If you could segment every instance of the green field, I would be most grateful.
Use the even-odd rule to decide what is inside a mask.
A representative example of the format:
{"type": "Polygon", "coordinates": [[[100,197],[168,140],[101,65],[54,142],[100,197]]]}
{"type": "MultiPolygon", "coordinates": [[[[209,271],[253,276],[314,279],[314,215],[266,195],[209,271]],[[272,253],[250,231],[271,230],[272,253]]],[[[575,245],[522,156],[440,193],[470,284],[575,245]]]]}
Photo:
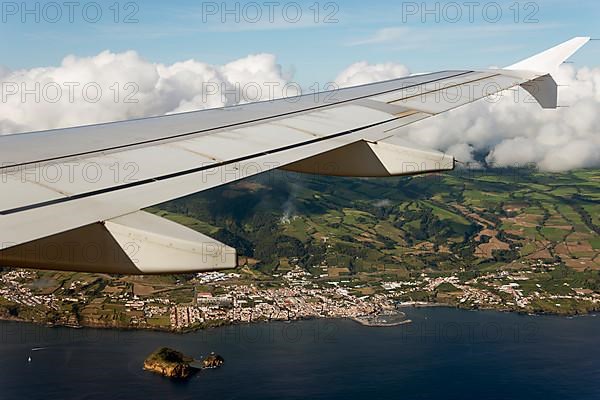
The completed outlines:
{"type": "Polygon", "coordinates": [[[152,210],[234,246],[244,255],[257,260],[255,268],[270,271],[289,266],[292,259],[308,270],[331,263],[350,268],[353,274],[399,266],[411,271],[492,269],[505,263],[533,257],[554,258],[567,264],[580,254],[588,257],[593,268],[600,268],[594,257],[599,249],[600,207],[594,199],[600,197],[600,171],[594,170],[557,174],[547,174],[529,170],[503,170],[483,171],[473,174],[458,170],[450,174],[409,178],[371,179],[334,178],[285,173],[251,179],[241,184],[216,189],[166,204],[152,210]]]}

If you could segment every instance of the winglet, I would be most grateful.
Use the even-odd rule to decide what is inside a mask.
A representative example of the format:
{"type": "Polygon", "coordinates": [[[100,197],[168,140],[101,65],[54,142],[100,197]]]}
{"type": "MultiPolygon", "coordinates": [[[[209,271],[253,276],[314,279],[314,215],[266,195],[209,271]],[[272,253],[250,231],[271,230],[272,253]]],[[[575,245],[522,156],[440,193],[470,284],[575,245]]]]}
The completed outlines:
{"type": "Polygon", "coordinates": [[[590,40],[590,37],[576,37],[572,39],[538,54],[507,67],[504,69],[514,70],[530,71],[540,73],[540,75],[550,74],[556,71],[559,66],[568,59],[590,40]]]}
{"type": "Polygon", "coordinates": [[[529,76],[530,80],[520,85],[531,94],[544,109],[556,109],[558,106],[558,85],[552,75],[557,71],[559,66],[567,60],[583,46],[592,39],[588,37],[577,37],[505,68],[505,70],[509,70],[521,73],[525,76],[529,76]]]}

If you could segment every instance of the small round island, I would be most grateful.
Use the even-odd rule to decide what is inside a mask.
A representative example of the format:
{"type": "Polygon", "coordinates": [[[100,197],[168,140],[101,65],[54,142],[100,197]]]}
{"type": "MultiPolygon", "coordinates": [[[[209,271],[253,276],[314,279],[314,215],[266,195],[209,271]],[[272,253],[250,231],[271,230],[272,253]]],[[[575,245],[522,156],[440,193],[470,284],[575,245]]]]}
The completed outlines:
{"type": "Polygon", "coordinates": [[[224,363],[224,358],[214,352],[202,360],[195,360],[191,357],[187,356],[180,352],[169,348],[164,347],[157,350],[147,357],[144,363],[144,370],[153,372],[169,378],[178,379],[184,379],[188,378],[195,372],[199,370],[220,368],[224,363]]]}

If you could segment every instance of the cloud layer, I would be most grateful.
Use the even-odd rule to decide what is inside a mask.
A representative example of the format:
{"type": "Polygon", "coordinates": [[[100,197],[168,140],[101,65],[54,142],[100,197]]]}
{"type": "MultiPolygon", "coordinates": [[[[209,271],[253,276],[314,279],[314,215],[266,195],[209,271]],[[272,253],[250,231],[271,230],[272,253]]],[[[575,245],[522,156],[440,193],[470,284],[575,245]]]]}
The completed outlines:
{"type": "Polygon", "coordinates": [[[151,63],[143,59],[135,52],[113,53],[106,51],[95,56],[83,58],[71,56],[65,58],[60,66],[11,71],[0,69],[0,133],[5,134],[119,120],[225,106],[282,96],[284,85],[288,82],[274,56],[269,54],[251,55],[222,66],[216,66],[193,60],[167,65],[151,63]]]}
{"type": "MultiPolygon", "coordinates": [[[[422,146],[442,150],[454,155],[460,160],[477,165],[483,163],[499,167],[522,166],[534,163],[544,171],[563,171],[579,168],[600,167],[600,68],[585,68],[577,69],[564,64],[556,76],[558,83],[566,86],[560,88],[560,103],[568,107],[555,110],[542,110],[525,91],[505,91],[501,97],[483,100],[410,126],[403,133],[404,139],[422,146]]],[[[369,65],[364,62],[350,67],[339,75],[338,84],[348,86],[407,74],[408,69],[402,65],[394,64],[369,65]]]]}
{"type": "MultiPolygon", "coordinates": [[[[146,61],[135,52],[113,53],[107,51],[92,57],[66,57],[60,66],[11,71],[0,68],[0,133],[5,134],[86,124],[217,107],[296,94],[295,85],[290,85],[290,77],[285,74],[274,55],[264,54],[252,55],[224,65],[212,65],[194,60],[190,60],[169,65],[157,64],[146,61]]],[[[537,104],[525,101],[525,92],[509,92],[498,101],[481,101],[411,126],[402,132],[406,139],[420,145],[449,152],[462,161],[500,166],[519,166],[534,163],[544,170],[561,171],[586,167],[600,167],[600,69],[578,68],[566,65],[561,67],[557,81],[569,87],[561,88],[561,103],[570,107],[547,111],[541,110],[537,104]]],[[[409,69],[401,64],[371,64],[360,62],[350,66],[339,74],[335,81],[339,86],[350,86],[409,75],[409,69]]]]}
{"type": "Polygon", "coordinates": [[[346,87],[360,85],[379,81],[383,81],[405,76],[409,74],[408,68],[404,65],[391,63],[379,64],[369,64],[363,61],[353,64],[340,73],[335,80],[335,83],[340,87],[346,87]]]}

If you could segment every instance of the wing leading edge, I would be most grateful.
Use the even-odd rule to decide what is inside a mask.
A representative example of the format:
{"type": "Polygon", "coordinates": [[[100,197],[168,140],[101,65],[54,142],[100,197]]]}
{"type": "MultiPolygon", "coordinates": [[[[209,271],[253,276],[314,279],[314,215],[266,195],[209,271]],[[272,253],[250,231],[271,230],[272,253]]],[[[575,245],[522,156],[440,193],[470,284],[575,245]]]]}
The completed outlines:
{"type": "Polygon", "coordinates": [[[234,268],[238,262],[234,249],[189,229],[140,211],[147,207],[279,168],[294,171],[327,175],[384,177],[446,171],[454,168],[454,157],[436,151],[396,145],[388,140],[402,135],[403,127],[516,86],[521,86],[531,93],[544,108],[557,108],[557,88],[551,73],[590,39],[576,38],[505,69],[478,71],[443,71],[318,94],[227,108],[121,122],[0,137],[1,184],[0,215],[0,266],[125,274],[154,274],[204,271],[234,268]]]}

